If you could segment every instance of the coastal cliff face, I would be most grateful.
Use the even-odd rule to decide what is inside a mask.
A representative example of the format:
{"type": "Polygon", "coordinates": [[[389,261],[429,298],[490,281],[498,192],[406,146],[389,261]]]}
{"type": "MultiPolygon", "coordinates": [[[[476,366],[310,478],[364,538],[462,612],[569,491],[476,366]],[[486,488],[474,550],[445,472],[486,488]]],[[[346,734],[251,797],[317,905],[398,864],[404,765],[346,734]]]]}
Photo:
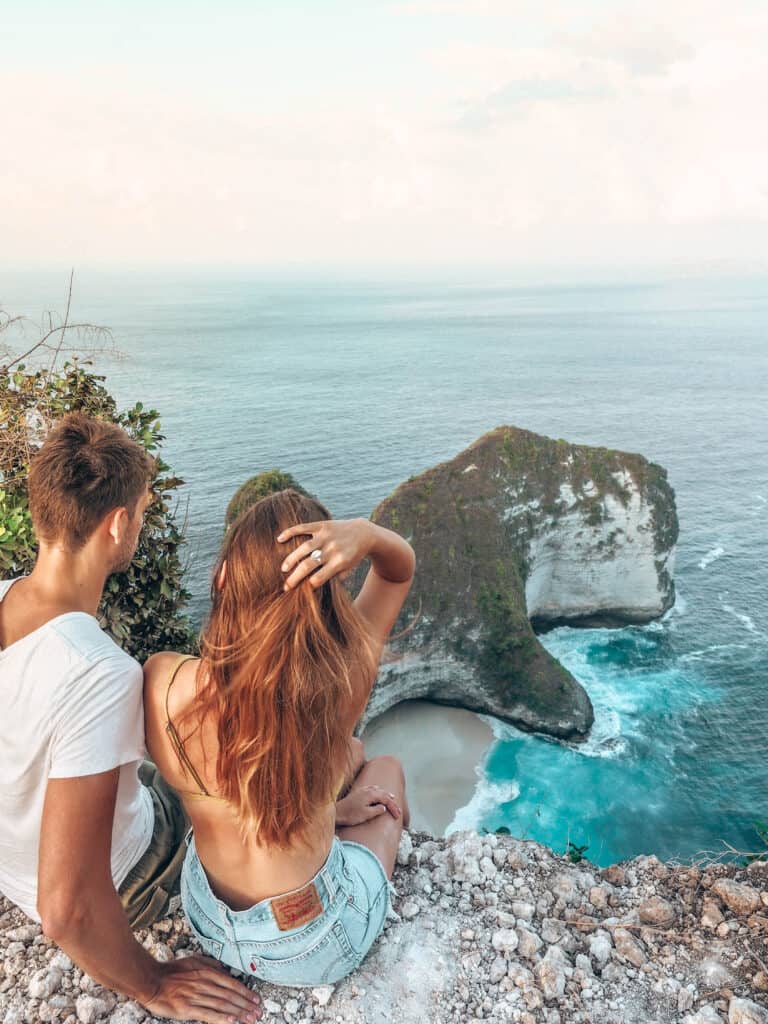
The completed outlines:
{"type": "Polygon", "coordinates": [[[576,741],[587,736],[594,715],[584,688],[541,646],[533,629],[562,623],[611,625],[646,622],[663,614],[674,603],[673,554],[678,531],[673,492],[662,469],[638,455],[553,440],[513,427],[499,427],[454,458],[403,484],[374,511],[374,520],[405,535],[414,546],[418,561],[417,578],[392,640],[393,659],[383,666],[360,728],[402,699],[423,698],[491,714],[522,728],[576,741]]]}

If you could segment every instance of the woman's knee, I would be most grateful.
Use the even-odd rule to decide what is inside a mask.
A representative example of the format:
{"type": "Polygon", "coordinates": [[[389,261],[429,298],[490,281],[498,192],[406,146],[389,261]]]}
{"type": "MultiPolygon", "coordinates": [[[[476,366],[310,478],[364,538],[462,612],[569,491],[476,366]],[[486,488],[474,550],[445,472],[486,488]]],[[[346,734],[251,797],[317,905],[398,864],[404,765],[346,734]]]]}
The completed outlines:
{"type": "Polygon", "coordinates": [[[366,769],[370,769],[371,774],[384,775],[394,783],[400,785],[403,790],[405,787],[405,775],[402,763],[395,755],[379,755],[366,762],[366,769]]]}

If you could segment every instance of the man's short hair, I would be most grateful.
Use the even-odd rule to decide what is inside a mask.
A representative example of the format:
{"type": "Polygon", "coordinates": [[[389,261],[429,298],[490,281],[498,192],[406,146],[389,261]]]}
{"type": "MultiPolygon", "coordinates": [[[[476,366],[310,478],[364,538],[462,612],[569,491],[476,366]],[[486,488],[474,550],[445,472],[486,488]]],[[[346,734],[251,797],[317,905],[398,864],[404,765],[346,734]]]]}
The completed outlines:
{"type": "Polygon", "coordinates": [[[154,460],[118,426],[80,413],[71,413],[64,417],[51,429],[43,445],[31,461],[28,483],[29,507],[37,538],[50,542],[63,542],[70,550],[77,550],[83,546],[102,520],[110,511],[123,507],[132,515],[154,474],[154,460]]]}

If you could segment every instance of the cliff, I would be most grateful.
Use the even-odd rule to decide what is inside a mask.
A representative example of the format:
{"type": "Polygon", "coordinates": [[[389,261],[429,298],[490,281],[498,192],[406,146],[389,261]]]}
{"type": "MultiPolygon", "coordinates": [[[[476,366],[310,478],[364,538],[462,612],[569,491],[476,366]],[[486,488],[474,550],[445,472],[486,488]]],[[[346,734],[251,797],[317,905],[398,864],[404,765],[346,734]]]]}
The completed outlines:
{"type": "MultiPolygon", "coordinates": [[[[768,1024],[768,863],[754,862],[749,868],[732,865],[671,866],[647,856],[599,870],[588,862],[572,864],[536,843],[504,836],[455,833],[447,840],[405,833],[394,876],[396,913],[359,969],[338,985],[310,989],[286,989],[257,983],[264,1002],[264,1020],[276,1024],[309,1024],[320,1020],[345,1024],[452,1024],[474,1020],[507,1024],[768,1024]]],[[[0,950],[3,966],[0,988],[0,1018],[7,1024],[61,1021],[70,1024],[159,1024],[138,1005],[117,998],[80,971],[20,913],[0,898],[0,950]]],[[[196,945],[179,913],[138,936],[160,960],[190,954],[196,945]]]]}
{"type": "Polygon", "coordinates": [[[540,645],[534,630],[561,623],[613,625],[646,622],[663,614],[674,603],[673,555],[678,529],[673,493],[663,469],[638,455],[553,440],[513,427],[499,427],[452,459],[403,484],[374,511],[374,520],[405,535],[414,546],[418,561],[417,578],[392,640],[393,659],[383,667],[361,726],[403,699],[423,698],[494,715],[521,728],[577,741],[588,733],[594,713],[584,688],[540,645]]]}

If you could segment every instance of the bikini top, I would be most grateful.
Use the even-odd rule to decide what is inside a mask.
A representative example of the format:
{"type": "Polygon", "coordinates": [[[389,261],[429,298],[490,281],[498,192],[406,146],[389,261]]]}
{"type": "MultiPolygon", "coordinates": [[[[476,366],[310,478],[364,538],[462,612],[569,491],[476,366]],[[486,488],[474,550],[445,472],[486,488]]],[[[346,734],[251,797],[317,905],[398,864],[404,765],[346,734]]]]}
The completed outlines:
{"type": "MultiPolygon", "coordinates": [[[[226,798],[209,793],[198,772],[188,756],[177,730],[170,717],[168,703],[170,690],[182,665],[191,660],[197,660],[191,655],[185,655],[180,657],[171,670],[168,681],[165,698],[165,706],[166,722],[165,727],[166,733],[183,768],[192,778],[198,787],[198,791],[177,789],[177,791],[190,799],[208,799],[226,802],[226,798]]],[[[344,786],[345,777],[343,773],[335,790],[337,799],[344,786]]]]}
{"type": "Polygon", "coordinates": [[[192,778],[198,787],[198,791],[178,789],[178,792],[191,799],[211,799],[224,802],[225,798],[209,793],[198,772],[189,757],[177,730],[170,717],[168,705],[170,690],[182,665],[191,660],[195,660],[194,656],[184,656],[180,657],[171,670],[168,681],[165,698],[166,723],[165,727],[166,733],[183,768],[192,778]]]}

